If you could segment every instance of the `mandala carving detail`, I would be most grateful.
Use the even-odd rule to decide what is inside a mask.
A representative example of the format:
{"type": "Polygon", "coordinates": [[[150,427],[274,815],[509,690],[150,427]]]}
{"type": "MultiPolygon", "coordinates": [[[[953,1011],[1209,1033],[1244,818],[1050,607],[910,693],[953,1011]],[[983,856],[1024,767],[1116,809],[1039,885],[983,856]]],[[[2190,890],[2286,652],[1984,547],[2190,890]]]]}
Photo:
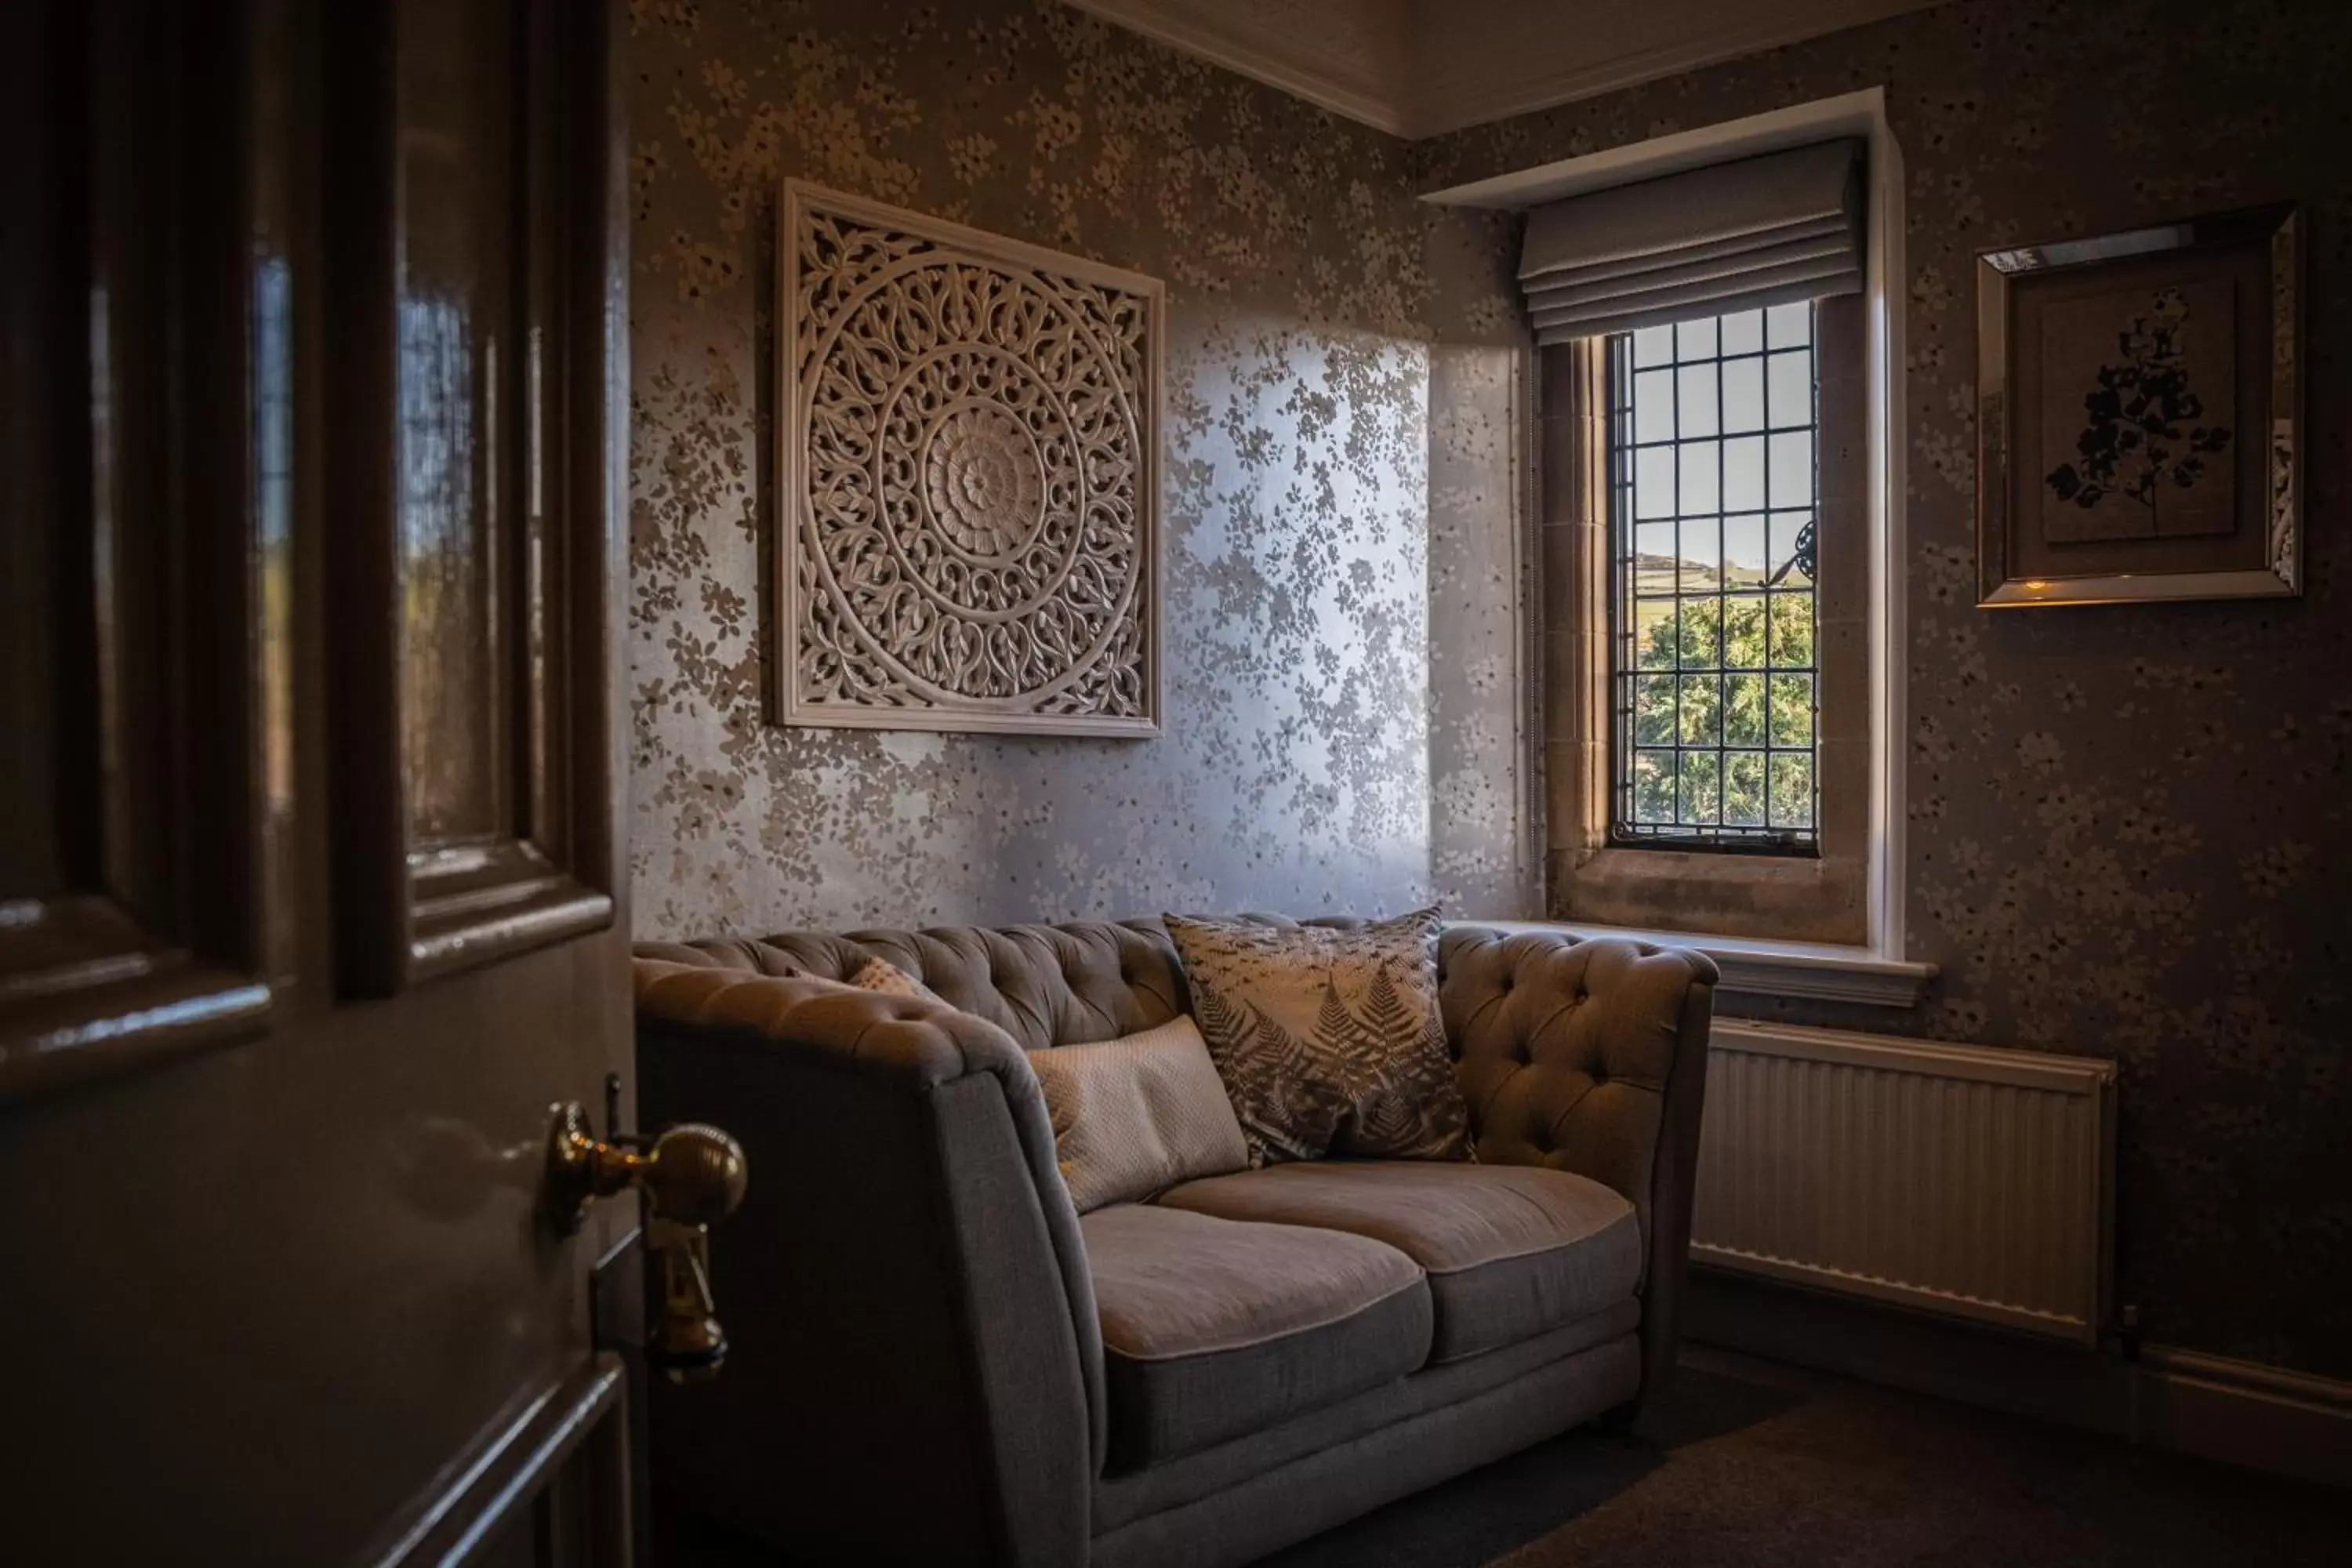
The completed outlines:
{"type": "Polygon", "coordinates": [[[783,384],[788,395],[781,466],[789,526],[781,529],[790,657],[779,660],[785,722],[877,728],[1115,733],[1156,733],[1159,713],[1156,458],[1162,292],[1157,281],[789,181],[782,207],[783,384]]]}

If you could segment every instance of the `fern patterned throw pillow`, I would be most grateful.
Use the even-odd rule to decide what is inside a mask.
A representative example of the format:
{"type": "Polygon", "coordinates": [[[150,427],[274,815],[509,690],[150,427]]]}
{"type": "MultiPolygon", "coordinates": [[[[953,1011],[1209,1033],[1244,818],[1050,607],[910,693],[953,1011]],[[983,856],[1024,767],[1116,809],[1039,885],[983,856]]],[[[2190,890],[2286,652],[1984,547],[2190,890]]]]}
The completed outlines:
{"type": "Polygon", "coordinates": [[[1350,930],[1163,917],[1183,963],[1198,1024],[1249,1144],[1252,1165],[1336,1156],[1469,1159],[1467,1112],[1457,1085],[1438,1006],[1434,956],[1439,915],[1433,909],[1350,930]]]}

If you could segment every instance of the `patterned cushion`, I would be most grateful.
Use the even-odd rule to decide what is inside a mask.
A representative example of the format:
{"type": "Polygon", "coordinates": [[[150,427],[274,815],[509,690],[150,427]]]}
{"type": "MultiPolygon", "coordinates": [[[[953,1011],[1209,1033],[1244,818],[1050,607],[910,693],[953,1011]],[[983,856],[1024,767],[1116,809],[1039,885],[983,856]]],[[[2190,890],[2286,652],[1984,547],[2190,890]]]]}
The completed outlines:
{"type": "MultiPolygon", "coordinates": [[[[797,971],[787,971],[784,976],[827,992],[846,993],[856,991],[919,998],[946,1005],[944,1000],[919,981],[882,958],[866,958],[841,979],[797,971]]],[[[656,963],[664,961],[640,959],[639,963],[656,963]]]]}
{"type": "Polygon", "coordinates": [[[877,957],[869,959],[847,976],[845,983],[852,987],[889,994],[913,996],[936,1001],[943,1000],[919,980],[901,970],[887,961],[877,957]]]}
{"type": "Polygon", "coordinates": [[[1061,1171],[1077,1213],[1086,1214],[1110,1204],[1140,1200],[1186,1181],[1242,1171],[1249,1163],[1248,1148],[1198,1027],[1190,1016],[1181,1016],[1157,1027],[1109,1041],[1043,1049],[1029,1057],[1045,1095],[1061,1171]]]}
{"type": "Polygon", "coordinates": [[[1346,930],[1165,917],[1183,962],[1196,1016],[1250,1146],[1252,1165],[1337,1155],[1468,1159],[1467,1113],[1453,1070],[1438,1003],[1434,952],[1439,916],[1434,909],[1346,930]]]}

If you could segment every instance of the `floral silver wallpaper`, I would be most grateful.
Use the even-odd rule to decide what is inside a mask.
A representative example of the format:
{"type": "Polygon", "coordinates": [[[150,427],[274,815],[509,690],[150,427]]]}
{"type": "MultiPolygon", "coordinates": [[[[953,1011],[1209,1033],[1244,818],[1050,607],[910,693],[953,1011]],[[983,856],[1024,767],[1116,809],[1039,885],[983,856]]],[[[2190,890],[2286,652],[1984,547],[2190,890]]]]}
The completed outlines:
{"type": "Polygon", "coordinates": [[[1043,0],[916,5],[887,0],[637,0],[629,37],[635,219],[632,651],[635,926],[646,937],[814,926],[1117,916],[1167,909],[1402,910],[1444,895],[1454,910],[1501,915],[1523,908],[1514,684],[1518,350],[1506,293],[1507,225],[1420,205],[1398,142],[1043,0]],[[1167,679],[1164,735],[1153,741],[1013,739],[779,729],[764,703],[772,487],[774,201],[785,174],[1160,277],[1170,288],[1163,491],[1167,679]]]}
{"type": "Polygon", "coordinates": [[[1909,944],[1944,974],[1917,1014],[1789,1007],[1802,1020],[2115,1057],[2123,1066],[2118,1284],[2155,1340],[2352,1376],[2352,919],[2344,896],[2352,733],[2352,594],[2344,534],[2352,176],[2352,9],[2331,0],[1969,0],[1551,111],[1407,146],[1042,0],[635,0],[631,41],[635,231],[632,655],[635,921],[646,937],[824,925],[1111,916],[1165,909],[1397,911],[1437,895],[1472,917],[1535,910],[1518,742],[1522,367],[1508,224],[1424,207],[1417,191],[1883,82],[1909,168],[1909,944]],[[1163,507],[1169,636],[1166,734],[1148,742],[780,730],[764,706],[772,474],[773,192],[786,173],[1166,279],[1171,298],[1163,507]],[[1972,251],[2293,196],[2311,216],[2309,593],[2299,602],[1980,614],[1972,607],[1972,251]]]}
{"type": "Polygon", "coordinates": [[[1416,146],[1412,160],[1431,188],[1882,83],[1907,165],[1908,943],[1943,974],[1918,1014],[1785,1007],[1801,1020],[2110,1057],[2121,1063],[2118,1287],[2150,1338],[2342,1376],[2352,1373],[2352,582],[2347,582],[2347,419],[2352,419],[2352,8],[2334,0],[1962,0],[1957,4],[1416,146]],[[1973,253],[1979,248],[2086,236],[2284,198],[2303,202],[2310,222],[2308,590],[2303,601],[1982,613],[1973,608],[1973,253]]]}

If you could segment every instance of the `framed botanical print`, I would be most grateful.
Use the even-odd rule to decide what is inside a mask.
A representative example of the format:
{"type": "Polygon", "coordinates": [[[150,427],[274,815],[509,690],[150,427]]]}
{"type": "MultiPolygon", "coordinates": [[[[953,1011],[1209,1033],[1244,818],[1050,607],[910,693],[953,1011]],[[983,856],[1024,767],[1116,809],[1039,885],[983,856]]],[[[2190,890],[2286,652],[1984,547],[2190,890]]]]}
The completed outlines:
{"type": "Polygon", "coordinates": [[[1978,557],[1980,608],[2289,595],[2301,593],[2300,220],[2284,205],[2085,240],[1982,253],[1978,259],[1979,351],[1978,557]]]}

